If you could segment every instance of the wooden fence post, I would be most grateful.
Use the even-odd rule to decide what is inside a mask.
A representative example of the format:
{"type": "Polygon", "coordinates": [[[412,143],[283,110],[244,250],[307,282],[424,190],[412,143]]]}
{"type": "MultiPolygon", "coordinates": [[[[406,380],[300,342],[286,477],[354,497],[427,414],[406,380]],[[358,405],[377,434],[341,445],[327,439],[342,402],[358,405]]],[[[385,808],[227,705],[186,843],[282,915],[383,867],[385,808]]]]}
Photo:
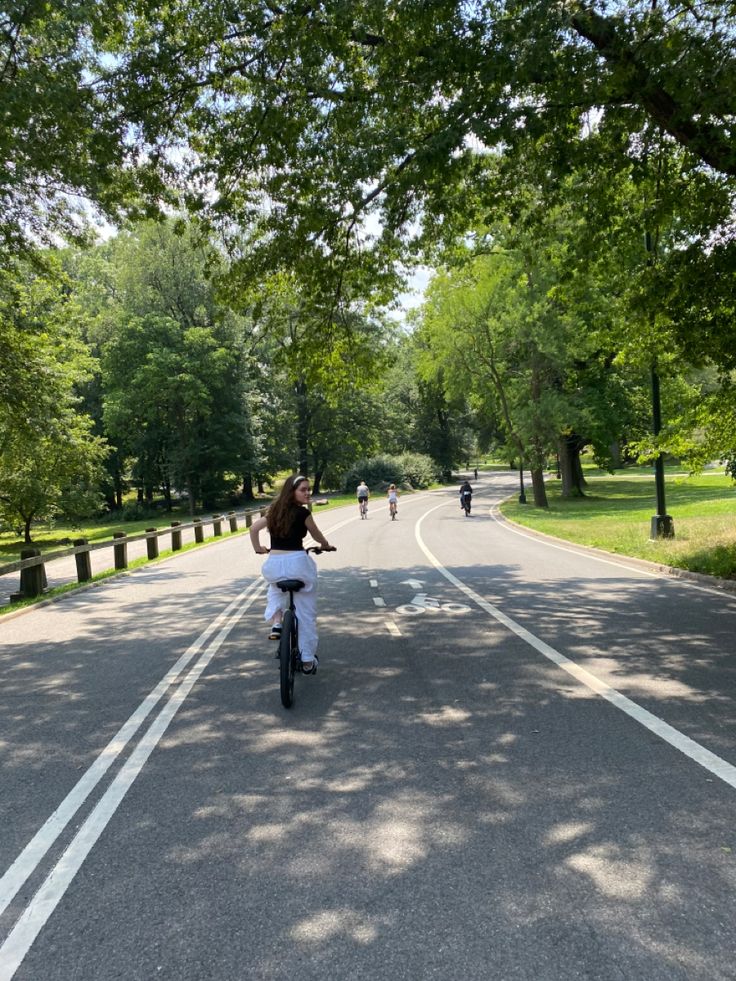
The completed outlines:
{"type": "Polygon", "coordinates": [[[172,530],[171,534],[172,542],[172,551],[180,550],[182,546],[182,540],[181,536],[182,534],[180,530],[175,530],[180,526],[181,522],[172,520],[171,525],[172,530]]]}
{"type": "Polygon", "coordinates": [[[236,532],[238,529],[237,517],[234,511],[228,512],[229,523],[231,532],[236,532]]]}
{"type": "MultiPolygon", "coordinates": [[[[44,564],[40,564],[21,570],[19,591],[10,596],[10,603],[27,598],[35,597],[43,594],[47,585],[44,564]]],[[[40,549],[33,547],[21,549],[21,560],[37,557],[41,554],[40,549]]]]}
{"type": "Polygon", "coordinates": [[[122,539],[119,544],[114,544],[114,561],[115,569],[124,569],[128,567],[127,546],[127,535],[123,532],[113,532],[113,539],[122,539]]]}
{"type": "Polygon", "coordinates": [[[149,560],[156,559],[159,555],[159,551],[158,536],[156,535],[157,529],[155,528],[147,528],[146,531],[147,537],[146,541],[147,549],[147,555],[149,560]]]}
{"type": "Polygon", "coordinates": [[[245,518],[246,528],[250,528],[253,522],[253,517],[252,513],[248,512],[247,514],[246,512],[245,518]]]}
{"type": "MultiPolygon", "coordinates": [[[[92,576],[90,551],[88,547],[75,554],[78,581],[81,583],[91,580],[92,576]]],[[[79,547],[88,546],[88,539],[84,538],[73,540],[74,547],[79,547]]]]}
{"type": "Polygon", "coordinates": [[[193,519],[194,528],[195,542],[198,543],[202,543],[204,540],[204,532],[203,527],[202,520],[198,518],[193,519]]]}
{"type": "Polygon", "coordinates": [[[213,515],[212,522],[213,520],[213,532],[214,536],[222,536],[222,515],[213,515]]]}

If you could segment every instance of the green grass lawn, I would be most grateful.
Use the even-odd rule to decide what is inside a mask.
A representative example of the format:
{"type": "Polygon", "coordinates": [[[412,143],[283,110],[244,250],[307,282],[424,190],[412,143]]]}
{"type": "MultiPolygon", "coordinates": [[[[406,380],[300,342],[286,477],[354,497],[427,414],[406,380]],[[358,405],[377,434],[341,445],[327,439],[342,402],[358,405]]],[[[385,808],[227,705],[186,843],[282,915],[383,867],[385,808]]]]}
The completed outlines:
{"type": "Polygon", "coordinates": [[[530,528],[573,542],[676,567],[731,579],[736,578],[736,487],[726,475],[709,472],[693,477],[666,474],[667,511],[674,520],[675,540],[649,541],[651,517],[657,512],[653,472],[649,471],[599,477],[588,476],[588,496],[583,499],[563,500],[560,496],[560,482],[553,479],[547,485],[549,509],[545,510],[507,500],[501,507],[502,513],[510,519],[530,528]]]}

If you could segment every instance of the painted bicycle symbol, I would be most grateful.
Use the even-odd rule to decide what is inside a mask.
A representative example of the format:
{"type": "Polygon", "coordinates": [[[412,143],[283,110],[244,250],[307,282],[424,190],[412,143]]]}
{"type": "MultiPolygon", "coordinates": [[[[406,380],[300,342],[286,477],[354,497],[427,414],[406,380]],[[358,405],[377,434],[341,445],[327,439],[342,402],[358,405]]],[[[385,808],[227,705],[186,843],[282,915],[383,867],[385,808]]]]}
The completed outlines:
{"type": "Polygon", "coordinates": [[[418,615],[428,612],[442,612],[456,614],[469,612],[470,607],[461,603],[449,602],[442,603],[435,598],[428,596],[425,592],[420,592],[415,595],[410,603],[397,607],[396,612],[403,615],[418,615]]]}

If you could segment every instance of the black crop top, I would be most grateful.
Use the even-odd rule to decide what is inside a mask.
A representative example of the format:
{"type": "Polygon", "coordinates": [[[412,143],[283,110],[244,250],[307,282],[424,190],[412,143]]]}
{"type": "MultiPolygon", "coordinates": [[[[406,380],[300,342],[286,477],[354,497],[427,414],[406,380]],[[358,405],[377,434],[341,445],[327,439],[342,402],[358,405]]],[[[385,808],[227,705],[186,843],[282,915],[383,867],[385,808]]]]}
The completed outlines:
{"type": "Polygon", "coordinates": [[[294,515],[290,531],[286,537],[279,538],[271,533],[271,549],[294,551],[303,550],[303,538],[307,535],[306,522],[310,514],[308,508],[301,506],[297,506],[294,510],[294,515]]]}

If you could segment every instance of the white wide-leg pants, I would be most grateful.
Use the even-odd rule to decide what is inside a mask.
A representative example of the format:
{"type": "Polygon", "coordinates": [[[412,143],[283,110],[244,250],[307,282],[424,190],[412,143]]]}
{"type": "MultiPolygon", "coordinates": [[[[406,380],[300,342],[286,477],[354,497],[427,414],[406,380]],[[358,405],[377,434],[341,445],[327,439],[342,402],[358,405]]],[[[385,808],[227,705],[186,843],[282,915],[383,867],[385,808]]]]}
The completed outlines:
{"type": "Polygon", "coordinates": [[[300,579],[305,583],[304,587],[294,594],[299,633],[299,642],[303,661],[312,661],[317,650],[318,636],[316,627],[318,570],[315,560],[303,550],[281,554],[270,554],[263,564],[262,574],[268,583],[267,602],[264,618],[270,623],[278,610],[285,610],[288,606],[288,594],[281,591],[275,584],[278,580],[291,579],[300,579]]]}

